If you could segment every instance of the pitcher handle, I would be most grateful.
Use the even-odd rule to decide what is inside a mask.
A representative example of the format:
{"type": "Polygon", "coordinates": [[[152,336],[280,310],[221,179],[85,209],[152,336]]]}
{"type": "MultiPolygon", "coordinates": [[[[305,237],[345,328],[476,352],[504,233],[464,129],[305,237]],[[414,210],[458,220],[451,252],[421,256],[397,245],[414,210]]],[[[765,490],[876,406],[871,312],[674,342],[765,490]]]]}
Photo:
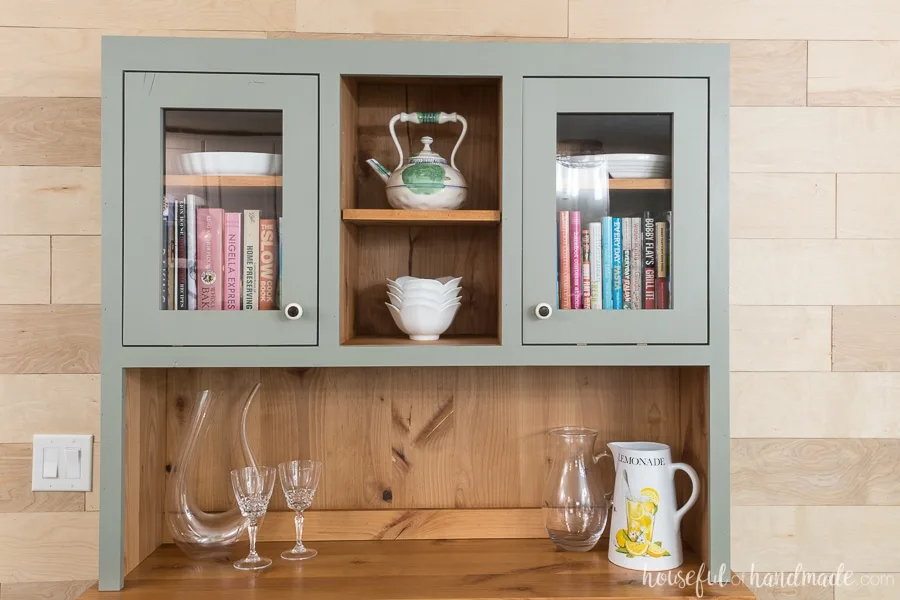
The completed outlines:
{"type": "MultiPolygon", "coordinates": [[[[597,464],[601,458],[608,457],[614,461],[614,456],[607,450],[601,451],[601,453],[594,455],[593,459],[595,464],[597,464]]],[[[611,498],[614,490],[605,493],[604,496],[609,507],[612,503],[611,498]]],[[[615,468],[615,461],[614,466],[615,468]]]]}
{"type": "Polygon", "coordinates": [[[404,113],[393,116],[388,127],[398,152],[399,158],[398,168],[403,167],[403,152],[395,131],[395,126],[396,122],[424,123],[441,124],[451,122],[460,122],[462,125],[462,130],[457,142],[452,151],[450,160],[451,168],[458,170],[455,164],[455,156],[467,132],[467,123],[466,119],[457,113],[433,112],[423,112],[404,113]]]}
{"type": "Polygon", "coordinates": [[[673,478],[676,470],[684,471],[689,477],[692,483],[692,488],[690,496],[683,506],[676,511],[674,517],[676,528],[680,528],[680,523],[684,515],[695,503],[699,496],[700,490],[700,484],[698,474],[690,465],[683,463],[674,463],[670,466],[673,478]]]}

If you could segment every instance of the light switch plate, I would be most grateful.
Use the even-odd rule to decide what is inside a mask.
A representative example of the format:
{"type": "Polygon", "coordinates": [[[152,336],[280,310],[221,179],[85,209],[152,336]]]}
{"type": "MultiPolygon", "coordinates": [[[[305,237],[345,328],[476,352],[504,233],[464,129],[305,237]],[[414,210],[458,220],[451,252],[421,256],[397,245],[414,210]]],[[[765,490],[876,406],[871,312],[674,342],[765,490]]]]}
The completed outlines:
{"type": "Polygon", "coordinates": [[[59,491],[63,492],[82,491],[92,491],[92,467],[93,435],[33,435],[33,446],[32,491],[59,491]],[[51,463],[55,460],[56,464],[51,463]]]}

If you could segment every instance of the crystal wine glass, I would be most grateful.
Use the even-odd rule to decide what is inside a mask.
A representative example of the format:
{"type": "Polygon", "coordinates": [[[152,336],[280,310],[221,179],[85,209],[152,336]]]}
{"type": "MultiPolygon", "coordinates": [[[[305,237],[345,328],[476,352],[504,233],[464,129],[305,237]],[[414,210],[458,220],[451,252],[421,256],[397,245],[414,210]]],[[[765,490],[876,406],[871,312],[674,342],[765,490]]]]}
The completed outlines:
{"type": "Polygon", "coordinates": [[[269,501],[273,492],[276,470],[272,467],[259,466],[261,467],[249,467],[233,470],[231,476],[234,492],[242,515],[247,519],[249,532],[250,550],[247,557],[234,563],[234,568],[241,570],[257,570],[266,568],[272,564],[272,559],[260,557],[256,550],[257,529],[266,513],[269,501]]]}
{"type": "Polygon", "coordinates": [[[302,560],[312,558],[318,554],[316,550],[306,548],[302,542],[302,532],[304,520],[303,513],[312,503],[319,481],[323,465],[321,461],[303,460],[296,460],[279,464],[278,468],[282,487],[288,506],[295,511],[296,543],[295,547],[282,553],[281,558],[288,560],[302,560]]]}

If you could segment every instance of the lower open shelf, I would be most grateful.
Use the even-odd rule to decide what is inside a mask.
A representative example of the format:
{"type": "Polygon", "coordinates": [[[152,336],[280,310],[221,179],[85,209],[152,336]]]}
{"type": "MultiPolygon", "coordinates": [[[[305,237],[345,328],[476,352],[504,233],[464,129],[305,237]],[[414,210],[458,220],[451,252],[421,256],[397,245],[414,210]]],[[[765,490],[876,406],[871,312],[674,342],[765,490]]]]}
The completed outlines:
{"type": "MultiPolygon", "coordinates": [[[[125,589],[119,592],[87,591],[81,598],[91,600],[206,600],[255,599],[280,600],[488,600],[525,598],[532,599],[652,599],[696,598],[694,586],[671,585],[652,587],[643,584],[641,572],[614,567],[607,559],[604,538],[592,552],[579,553],[558,551],[548,539],[516,540],[347,541],[310,543],[320,554],[308,561],[288,562],[278,556],[292,545],[288,542],[271,542],[259,544],[260,555],[274,559],[273,567],[257,572],[237,572],[229,561],[193,562],[172,545],[162,545],[126,577],[125,589]]],[[[704,598],[727,598],[733,600],[753,600],[753,594],[742,584],[704,585],[704,598]]],[[[695,556],[688,554],[680,570],[684,574],[700,569],[695,556]]],[[[234,551],[239,558],[246,554],[246,543],[234,551]]]]}

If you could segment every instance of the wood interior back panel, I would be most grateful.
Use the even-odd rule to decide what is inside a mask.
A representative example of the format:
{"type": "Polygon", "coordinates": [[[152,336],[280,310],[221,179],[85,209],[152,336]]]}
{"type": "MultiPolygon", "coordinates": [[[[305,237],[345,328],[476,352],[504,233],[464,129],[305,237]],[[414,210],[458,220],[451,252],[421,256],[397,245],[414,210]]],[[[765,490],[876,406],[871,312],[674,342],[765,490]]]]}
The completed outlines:
{"type": "MultiPolygon", "coordinates": [[[[673,460],[687,463],[697,471],[701,484],[700,494],[693,508],[686,513],[681,525],[681,532],[684,540],[702,560],[709,561],[709,489],[708,485],[709,441],[708,416],[709,406],[709,373],[707,367],[686,367],[681,369],[680,378],[681,408],[680,429],[684,437],[679,459],[673,454],[673,460]]],[[[675,478],[679,508],[688,499],[690,491],[690,481],[684,473],[678,473],[675,478]]]]}

